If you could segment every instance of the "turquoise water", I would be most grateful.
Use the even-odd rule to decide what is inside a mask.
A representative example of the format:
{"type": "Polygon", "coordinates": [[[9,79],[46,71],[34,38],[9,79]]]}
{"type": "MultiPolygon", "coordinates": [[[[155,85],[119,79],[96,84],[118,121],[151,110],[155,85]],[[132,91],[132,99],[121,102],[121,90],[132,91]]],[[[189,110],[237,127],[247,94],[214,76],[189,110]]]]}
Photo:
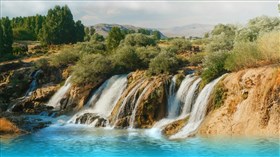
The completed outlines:
{"type": "Polygon", "coordinates": [[[36,157],[43,156],[105,156],[157,156],[161,157],[182,156],[253,156],[279,156],[279,139],[259,138],[229,138],[215,137],[207,138],[197,137],[176,141],[171,141],[161,136],[155,130],[121,130],[94,128],[82,126],[61,126],[55,125],[31,134],[24,135],[13,139],[9,139],[1,138],[1,157],[14,156],[32,156],[36,157]]]}

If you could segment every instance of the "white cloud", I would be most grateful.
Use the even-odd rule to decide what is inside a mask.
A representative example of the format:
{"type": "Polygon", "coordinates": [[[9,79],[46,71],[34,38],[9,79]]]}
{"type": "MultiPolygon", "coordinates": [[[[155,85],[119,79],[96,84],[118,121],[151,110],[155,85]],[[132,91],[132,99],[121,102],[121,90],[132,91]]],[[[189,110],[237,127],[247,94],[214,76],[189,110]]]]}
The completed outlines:
{"type": "Polygon", "coordinates": [[[278,16],[277,6],[278,2],[269,2],[265,3],[257,2],[139,2],[141,1],[133,2],[110,2],[102,1],[94,2],[85,1],[87,2],[80,1],[72,2],[46,1],[30,2],[26,1],[20,2],[6,1],[2,1],[2,10],[3,16],[15,17],[16,16],[28,16],[38,14],[46,15],[47,10],[57,5],[63,5],[67,4],[70,8],[76,20],[80,19],[84,24],[89,25],[100,23],[112,23],[129,24],[138,26],[153,27],[168,27],[184,25],[192,23],[203,23],[207,24],[226,23],[244,23],[249,19],[261,15],[278,16]]]}

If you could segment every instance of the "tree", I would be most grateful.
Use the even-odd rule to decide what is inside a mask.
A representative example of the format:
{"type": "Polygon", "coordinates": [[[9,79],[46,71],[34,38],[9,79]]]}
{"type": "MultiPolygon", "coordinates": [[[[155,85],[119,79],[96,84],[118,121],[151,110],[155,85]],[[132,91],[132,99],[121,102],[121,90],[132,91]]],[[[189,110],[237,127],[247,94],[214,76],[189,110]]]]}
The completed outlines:
{"type": "Polygon", "coordinates": [[[44,23],[42,29],[40,37],[42,42],[48,44],[61,44],[65,43],[66,44],[71,43],[75,43],[82,40],[84,40],[80,37],[84,35],[84,26],[79,21],[76,23],[74,22],[72,13],[71,12],[67,5],[63,6],[65,7],[56,6],[52,9],[49,10],[44,23]]]}
{"type": "Polygon", "coordinates": [[[153,31],[153,38],[156,40],[160,40],[161,38],[161,33],[158,31],[153,31]]]}
{"type": "Polygon", "coordinates": [[[1,27],[0,31],[0,35],[1,39],[0,40],[1,44],[0,45],[0,49],[2,53],[12,53],[13,36],[13,32],[12,30],[11,23],[8,17],[5,17],[0,20],[1,22],[0,27],[1,27]]]}
{"type": "Polygon", "coordinates": [[[84,29],[84,25],[82,24],[80,20],[78,20],[75,24],[75,31],[76,29],[75,33],[76,37],[76,41],[79,41],[80,42],[84,40],[85,33],[84,29]]]}
{"type": "Polygon", "coordinates": [[[120,29],[121,28],[115,27],[113,27],[109,33],[107,39],[107,46],[109,50],[113,50],[118,47],[119,43],[120,45],[121,40],[123,40],[125,36],[123,34],[120,29]]]}
{"type": "Polygon", "coordinates": [[[133,46],[142,46],[155,45],[156,43],[154,39],[146,35],[138,33],[134,33],[136,34],[130,34],[126,36],[123,43],[126,45],[133,46]]]}

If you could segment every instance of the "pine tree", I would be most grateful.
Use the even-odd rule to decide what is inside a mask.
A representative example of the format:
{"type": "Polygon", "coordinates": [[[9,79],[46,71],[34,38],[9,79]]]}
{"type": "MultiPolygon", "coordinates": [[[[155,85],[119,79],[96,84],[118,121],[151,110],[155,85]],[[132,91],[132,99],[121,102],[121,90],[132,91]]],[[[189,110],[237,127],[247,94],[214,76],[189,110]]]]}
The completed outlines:
{"type": "Polygon", "coordinates": [[[6,18],[2,18],[1,23],[2,28],[1,39],[2,40],[0,46],[1,44],[2,53],[12,53],[13,36],[13,32],[11,27],[11,23],[8,17],[4,17],[6,18]]]}

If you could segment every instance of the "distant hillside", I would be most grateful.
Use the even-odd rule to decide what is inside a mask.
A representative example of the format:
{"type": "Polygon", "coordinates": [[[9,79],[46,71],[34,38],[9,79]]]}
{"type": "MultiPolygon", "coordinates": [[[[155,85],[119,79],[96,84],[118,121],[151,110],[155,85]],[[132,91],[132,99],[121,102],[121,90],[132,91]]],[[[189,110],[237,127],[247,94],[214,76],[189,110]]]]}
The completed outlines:
{"type": "Polygon", "coordinates": [[[159,28],[159,30],[167,36],[170,37],[178,37],[182,36],[189,37],[191,36],[196,37],[201,37],[207,32],[211,31],[213,29],[214,25],[202,24],[191,24],[189,25],[181,26],[177,27],[167,28],[159,28]]]}
{"type": "MultiPolygon", "coordinates": [[[[136,27],[131,25],[127,25],[111,24],[97,24],[95,25],[90,27],[93,27],[96,31],[99,34],[104,36],[105,38],[108,34],[108,33],[112,28],[113,27],[118,27],[122,30],[133,30],[137,32],[138,30],[139,29],[143,27],[136,27]]],[[[156,31],[158,29],[144,28],[145,29],[152,31],[156,31]]],[[[161,33],[161,38],[166,38],[166,37],[163,33],[159,32],[161,33]]]]}

